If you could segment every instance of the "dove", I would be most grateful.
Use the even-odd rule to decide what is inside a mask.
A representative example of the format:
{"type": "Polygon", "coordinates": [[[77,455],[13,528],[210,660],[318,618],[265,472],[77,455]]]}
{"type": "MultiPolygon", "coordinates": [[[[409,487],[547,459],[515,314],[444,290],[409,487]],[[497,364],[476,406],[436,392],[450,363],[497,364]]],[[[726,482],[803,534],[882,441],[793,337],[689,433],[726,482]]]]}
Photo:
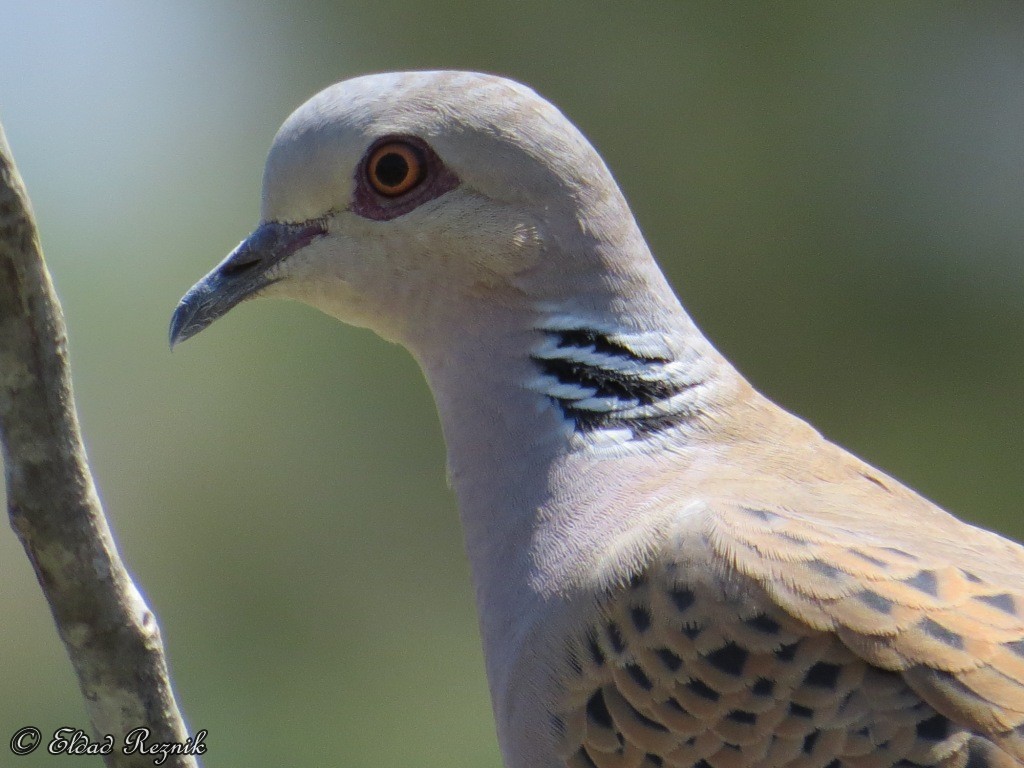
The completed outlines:
{"type": "Polygon", "coordinates": [[[249,237],[186,294],[172,316],[171,344],[191,338],[245,299],[268,296],[297,300],[404,346],[419,363],[435,399],[469,558],[499,745],[507,768],[983,768],[1024,764],[1024,548],[958,519],[841,448],[757,392],[699,331],[668,285],[612,175],[594,148],[558,109],[521,84],[493,75],[441,71],[376,74],[340,82],[312,97],[283,122],[266,160],[259,222],[249,237]]]}

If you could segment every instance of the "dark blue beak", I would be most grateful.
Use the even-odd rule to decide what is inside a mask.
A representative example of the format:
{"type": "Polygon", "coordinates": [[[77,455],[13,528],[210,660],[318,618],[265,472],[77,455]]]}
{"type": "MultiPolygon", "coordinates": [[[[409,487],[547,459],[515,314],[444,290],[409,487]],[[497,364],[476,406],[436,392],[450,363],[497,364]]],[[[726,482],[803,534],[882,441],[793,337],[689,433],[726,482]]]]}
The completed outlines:
{"type": "Polygon", "coordinates": [[[215,268],[185,294],[172,315],[169,338],[171,348],[199,333],[242,301],[253,296],[277,280],[272,275],[272,268],[317,238],[326,234],[326,224],[320,220],[294,224],[275,222],[262,223],[215,268]]]}

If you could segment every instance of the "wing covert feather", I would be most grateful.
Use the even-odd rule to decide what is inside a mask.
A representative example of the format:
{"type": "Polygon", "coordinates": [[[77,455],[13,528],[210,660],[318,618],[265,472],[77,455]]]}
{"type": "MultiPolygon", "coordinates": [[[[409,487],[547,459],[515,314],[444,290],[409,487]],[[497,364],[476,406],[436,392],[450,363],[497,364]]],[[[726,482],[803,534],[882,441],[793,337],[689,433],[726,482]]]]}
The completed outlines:
{"type": "Polygon", "coordinates": [[[915,542],[880,536],[867,525],[859,531],[854,517],[757,505],[730,504],[710,507],[702,522],[702,536],[710,555],[736,574],[751,579],[766,596],[794,618],[819,631],[835,633],[854,654],[883,669],[901,673],[911,687],[935,710],[974,732],[986,736],[1019,758],[1024,757],[1024,571],[998,582],[988,575],[1012,572],[1024,559],[1024,548],[946,516],[940,520],[956,529],[937,531],[921,525],[915,542]],[[984,563],[971,558],[995,539],[998,543],[984,563]],[[955,562],[949,553],[959,549],[963,559],[955,562]]]}

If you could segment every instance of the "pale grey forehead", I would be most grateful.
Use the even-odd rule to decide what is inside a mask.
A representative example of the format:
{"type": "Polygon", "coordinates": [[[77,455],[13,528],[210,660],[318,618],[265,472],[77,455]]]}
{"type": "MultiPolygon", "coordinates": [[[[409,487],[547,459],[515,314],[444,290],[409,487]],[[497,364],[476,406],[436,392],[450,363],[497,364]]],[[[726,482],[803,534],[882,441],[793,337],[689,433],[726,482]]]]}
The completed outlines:
{"type": "Polygon", "coordinates": [[[338,129],[356,133],[380,130],[442,132],[446,129],[483,128],[496,122],[504,123],[526,121],[539,112],[552,112],[551,117],[561,117],[557,110],[526,86],[501,77],[469,72],[433,71],[374,74],[355,78],[335,84],[318,93],[293,113],[281,130],[301,130],[313,126],[326,127],[334,124],[338,129]]]}
{"type": "Polygon", "coordinates": [[[275,139],[267,165],[264,192],[264,214],[273,214],[287,196],[289,205],[297,209],[293,216],[306,215],[351,191],[352,170],[373,139],[389,135],[414,135],[425,139],[462,178],[484,188],[491,182],[508,187],[511,180],[524,189],[535,189],[577,176],[592,176],[602,162],[571,123],[557,109],[526,86],[504,78],[476,73],[440,71],[375,74],[354,78],[326,88],[297,109],[285,122],[275,139]]]}

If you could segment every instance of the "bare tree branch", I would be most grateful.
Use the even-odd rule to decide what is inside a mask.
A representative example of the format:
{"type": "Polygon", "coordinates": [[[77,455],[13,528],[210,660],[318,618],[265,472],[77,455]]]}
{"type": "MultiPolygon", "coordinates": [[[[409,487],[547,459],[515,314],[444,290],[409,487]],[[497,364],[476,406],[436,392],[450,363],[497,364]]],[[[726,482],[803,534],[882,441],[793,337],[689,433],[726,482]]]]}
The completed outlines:
{"type": "MultiPolygon", "coordinates": [[[[109,733],[115,742],[105,764],[117,768],[153,766],[154,755],[124,752],[124,737],[135,728],[146,727],[151,733],[146,743],[184,743],[189,736],[172,694],[158,625],[120,559],[95,489],[80,435],[68,363],[64,319],[43,259],[30,202],[0,126],[0,432],[6,476],[10,522],[30,559],[80,682],[96,742],[109,733]]],[[[161,764],[178,768],[197,768],[195,756],[171,755],[161,764]]]]}

